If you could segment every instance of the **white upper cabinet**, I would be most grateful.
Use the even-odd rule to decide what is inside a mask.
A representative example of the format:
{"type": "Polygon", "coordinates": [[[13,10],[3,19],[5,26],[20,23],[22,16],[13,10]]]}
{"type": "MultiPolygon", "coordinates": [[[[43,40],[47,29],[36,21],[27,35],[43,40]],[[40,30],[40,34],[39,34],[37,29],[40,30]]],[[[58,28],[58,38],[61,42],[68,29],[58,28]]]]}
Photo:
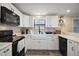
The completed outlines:
{"type": "Polygon", "coordinates": [[[20,17],[20,23],[19,27],[23,27],[23,14],[21,12],[20,17]]]}
{"type": "Polygon", "coordinates": [[[46,27],[58,27],[58,16],[46,16],[46,27]]]}
{"type": "Polygon", "coordinates": [[[34,27],[34,21],[33,16],[29,16],[30,27],[34,27]]]}
{"type": "Polygon", "coordinates": [[[27,15],[23,15],[23,17],[22,21],[23,27],[30,27],[29,20],[29,16],[27,15]]]}

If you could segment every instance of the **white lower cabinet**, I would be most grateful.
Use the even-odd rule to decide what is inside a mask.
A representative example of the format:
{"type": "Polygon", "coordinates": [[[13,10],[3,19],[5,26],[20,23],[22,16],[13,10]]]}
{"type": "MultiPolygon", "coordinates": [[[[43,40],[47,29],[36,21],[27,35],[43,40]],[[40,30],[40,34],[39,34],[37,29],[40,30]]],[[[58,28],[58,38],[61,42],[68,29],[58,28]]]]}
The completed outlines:
{"type": "Polygon", "coordinates": [[[32,40],[31,48],[33,49],[37,49],[42,50],[40,49],[44,50],[42,49],[46,50],[47,48],[47,41],[45,40],[41,40],[37,39],[39,40],[32,40]]]}
{"type": "Polygon", "coordinates": [[[52,40],[48,40],[47,45],[48,45],[47,48],[49,50],[58,50],[59,48],[58,49],[59,45],[58,47],[59,43],[58,45],[58,39],[50,39],[52,40]]]}
{"type": "Polygon", "coordinates": [[[34,49],[38,50],[36,49],[41,50],[58,50],[59,49],[58,44],[58,38],[51,39],[53,38],[47,39],[49,38],[43,39],[33,39],[33,36],[28,36],[27,39],[27,46],[28,44],[27,49],[34,49]]]}
{"type": "Polygon", "coordinates": [[[32,44],[31,38],[32,40],[31,35],[27,35],[26,37],[27,43],[27,49],[31,49],[31,42],[32,44]]]}
{"type": "Polygon", "coordinates": [[[42,49],[47,50],[48,48],[48,40],[40,40],[39,45],[40,43],[40,49],[42,49]]]}
{"type": "Polygon", "coordinates": [[[30,42],[31,43],[30,39],[32,39],[30,37],[32,36],[26,35],[25,36],[25,53],[28,51],[26,50],[32,48],[29,46],[31,46],[30,42]]]}
{"type": "Polygon", "coordinates": [[[75,51],[76,49],[76,56],[79,56],[79,43],[77,43],[76,46],[75,51]]]}
{"type": "Polygon", "coordinates": [[[31,40],[31,49],[40,49],[41,48],[41,44],[39,43],[42,43],[38,40],[31,40]]]}
{"type": "Polygon", "coordinates": [[[67,55],[70,56],[75,56],[76,54],[76,42],[69,40],[67,42],[67,55]]]}
{"type": "Polygon", "coordinates": [[[12,45],[11,45],[7,47],[6,47],[2,50],[0,52],[0,56],[12,56],[12,45]]]}

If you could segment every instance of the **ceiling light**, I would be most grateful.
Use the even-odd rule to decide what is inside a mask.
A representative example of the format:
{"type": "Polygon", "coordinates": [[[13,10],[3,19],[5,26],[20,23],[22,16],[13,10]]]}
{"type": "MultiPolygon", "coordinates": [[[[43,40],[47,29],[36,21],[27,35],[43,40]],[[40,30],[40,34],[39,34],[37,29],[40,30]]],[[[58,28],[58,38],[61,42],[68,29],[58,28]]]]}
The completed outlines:
{"type": "Polygon", "coordinates": [[[72,10],[66,10],[67,14],[68,13],[72,10]]]}

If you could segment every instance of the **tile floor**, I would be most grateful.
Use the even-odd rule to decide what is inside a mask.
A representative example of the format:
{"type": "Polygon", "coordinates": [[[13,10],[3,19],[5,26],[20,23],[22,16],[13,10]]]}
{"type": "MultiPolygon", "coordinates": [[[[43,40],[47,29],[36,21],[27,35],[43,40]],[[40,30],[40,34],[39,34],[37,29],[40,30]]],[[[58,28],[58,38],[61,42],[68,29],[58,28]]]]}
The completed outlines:
{"type": "Polygon", "coordinates": [[[26,54],[26,56],[62,56],[62,54],[58,51],[46,50],[28,50],[26,54]]]}

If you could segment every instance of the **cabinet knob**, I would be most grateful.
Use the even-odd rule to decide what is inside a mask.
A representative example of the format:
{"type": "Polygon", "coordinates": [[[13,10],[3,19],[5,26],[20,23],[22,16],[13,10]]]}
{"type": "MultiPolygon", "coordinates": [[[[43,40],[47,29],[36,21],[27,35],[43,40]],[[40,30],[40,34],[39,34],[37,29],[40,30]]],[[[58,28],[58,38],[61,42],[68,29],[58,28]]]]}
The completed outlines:
{"type": "Polygon", "coordinates": [[[72,42],[68,42],[71,43],[72,45],[72,42]]]}
{"type": "Polygon", "coordinates": [[[74,51],[74,47],[72,47],[72,51],[74,51]]]}
{"type": "Polygon", "coordinates": [[[14,9],[12,7],[11,10],[12,11],[14,12],[14,9]]]}
{"type": "Polygon", "coordinates": [[[3,52],[5,53],[10,50],[8,49],[5,51],[3,52]]]}

